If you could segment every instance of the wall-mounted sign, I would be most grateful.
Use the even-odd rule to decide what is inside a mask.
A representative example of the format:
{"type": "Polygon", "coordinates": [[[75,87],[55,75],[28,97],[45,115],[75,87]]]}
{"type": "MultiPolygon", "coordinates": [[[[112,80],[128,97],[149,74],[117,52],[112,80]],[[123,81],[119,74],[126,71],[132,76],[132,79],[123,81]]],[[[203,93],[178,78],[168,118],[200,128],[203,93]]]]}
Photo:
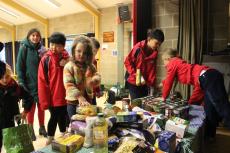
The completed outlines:
{"type": "Polygon", "coordinates": [[[110,32],[103,32],[103,42],[114,42],[114,32],[112,31],[108,31],[110,32]]]}
{"type": "Polygon", "coordinates": [[[112,50],[112,56],[117,56],[118,55],[118,51],[116,50],[112,50]]]}

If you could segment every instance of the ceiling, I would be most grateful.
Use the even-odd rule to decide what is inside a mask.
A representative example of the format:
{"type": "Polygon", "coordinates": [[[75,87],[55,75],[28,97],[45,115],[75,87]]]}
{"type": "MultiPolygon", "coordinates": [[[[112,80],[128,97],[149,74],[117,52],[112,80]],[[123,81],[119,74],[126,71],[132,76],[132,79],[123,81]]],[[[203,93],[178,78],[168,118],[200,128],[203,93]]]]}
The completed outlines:
{"type": "MultiPolygon", "coordinates": [[[[18,4],[43,17],[44,18],[48,19],[63,16],[80,12],[87,11],[78,1],[79,0],[10,0],[18,4]],[[46,1],[53,1],[57,6],[53,5],[46,1]]],[[[0,1],[0,21],[4,22],[8,24],[17,25],[35,21],[36,20],[20,12],[6,4],[1,0],[0,1]],[[9,11],[8,13],[6,12],[9,11]]],[[[100,9],[108,7],[116,6],[119,4],[127,4],[132,3],[133,0],[85,0],[85,3],[86,2],[96,9],[100,9]]]]}

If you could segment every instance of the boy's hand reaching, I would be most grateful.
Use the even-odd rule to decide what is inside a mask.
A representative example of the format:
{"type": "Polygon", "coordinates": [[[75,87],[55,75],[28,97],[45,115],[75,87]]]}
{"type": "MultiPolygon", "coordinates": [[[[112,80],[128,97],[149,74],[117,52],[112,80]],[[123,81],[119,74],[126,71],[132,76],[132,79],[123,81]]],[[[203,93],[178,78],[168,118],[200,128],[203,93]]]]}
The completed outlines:
{"type": "Polygon", "coordinates": [[[80,102],[79,100],[79,106],[89,106],[91,104],[87,101],[84,101],[80,102]]]}

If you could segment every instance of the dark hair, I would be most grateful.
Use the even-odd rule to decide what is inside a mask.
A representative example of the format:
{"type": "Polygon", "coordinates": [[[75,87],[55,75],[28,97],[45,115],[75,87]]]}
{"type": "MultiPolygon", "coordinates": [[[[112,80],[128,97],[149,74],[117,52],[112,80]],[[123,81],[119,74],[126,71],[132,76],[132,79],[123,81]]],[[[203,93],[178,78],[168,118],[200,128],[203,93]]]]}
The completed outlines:
{"type": "Polygon", "coordinates": [[[61,45],[65,46],[66,40],[66,38],[64,34],[59,32],[54,32],[50,37],[49,39],[50,43],[59,44],[63,44],[61,45]]]}
{"type": "Polygon", "coordinates": [[[147,38],[148,40],[153,39],[155,39],[161,42],[161,44],[164,40],[164,34],[162,30],[160,29],[153,29],[155,30],[151,29],[148,29],[147,34],[147,38]]]}
{"type": "Polygon", "coordinates": [[[41,34],[39,30],[35,28],[33,28],[29,30],[27,34],[27,39],[29,40],[30,35],[35,32],[37,32],[39,35],[41,39],[41,34]]]}
{"type": "Polygon", "coordinates": [[[75,62],[75,49],[78,44],[78,43],[82,43],[84,47],[84,53],[82,53],[86,56],[86,60],[85,64],[90,64],[88,65],[92,64],[93,56],[92,45],[91,40],[87,37],[82,35],[77,37],[76,37],[72,45],[71,51],[72,57],[72,58],[75,62]]]}
{"type": "Polygon", "coordinates": [[[95,38],[91,37],[90,39],[91,39],[94,46],[92,46],[96,49],[99,49],[100,48],[100,44],[98,40],[95,38]]]}
{"type": "Polygon", "coordinates": [[[0,53],[4,47],[4,45],[1,41],[0,44],[0,53]]]}
{"type": "Polygon", "coordinates": [[[6,72],[6,64],[2,61],[0,59],[0,78],[1,80],[6,72]]]}

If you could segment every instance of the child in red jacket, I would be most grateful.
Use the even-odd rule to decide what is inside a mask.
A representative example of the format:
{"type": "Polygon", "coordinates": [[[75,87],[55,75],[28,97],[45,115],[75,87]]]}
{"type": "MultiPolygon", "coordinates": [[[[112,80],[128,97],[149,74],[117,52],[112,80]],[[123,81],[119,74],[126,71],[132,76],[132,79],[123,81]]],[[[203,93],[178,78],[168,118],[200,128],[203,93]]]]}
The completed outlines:
{"type": "Polygon", "coordinates": [[[163,82],[162,97],[164,101],[168,96],[172,87],[174,79],[177,77],[178,81],[183,84],[193,85],[194,87],[193,92],[189,100],[189,104],[201,104],[204,99],[204,107],[206,115],[207,126],[206,135],[209,140],[215,138],[216,130],[219,121],[219,117],[221,117],[230,129],[230,104],[228,100],[228,96],[225,89],[224,84],[224,80],[222,74],[216,70],[203,65],[193,64],[189,64],[182,59],[178,57],[178,53],[177,50],[171,49],[167,49],[162,56],[163,61],[167,71],[167,74],[165,79],[163,82]]]}
{"type": "Polygon", "coordinates": [[[48,139],[46,143],[47,145],[50,144],[55,134],[57,123],[59,126],[60,132],[63,133],[66,131],[66,126],[67,106],[66,101],[65,99],[66,93],[63,82],[63,71],[65,63],[67,63],[69,57],[68,52],[64,49],[66,40],[66,38],[63,33],[55,32],[50,37],[50,49],[43,57],[40,62],[38,72],[38,94],[40,102],[41,108],[44,110],[49,109],[50,113],[50,117],[47,130],[48,130],[48,139]]]}
{"type": "Polygon", "coordinates": [[[148,92],[149,88],[153,88],[155,86],[156,74],[156,61],[158,53],[158,49],[163,42],[164,40],[164,36],[163,32],[159,29],[154,30],[150,29],[147,33],[147,39],[137,43],[130,52],[126,58],[124,63],[127,71],[126,76],[126,86],[129,90],[131,98],[131,100],[134,99],[144,97],[148,95],[148,92]],[[141,84],[137,83],[136,82],[137,75],[138,70],[141,74],[141,78],[142,82],[141,84]]]}

